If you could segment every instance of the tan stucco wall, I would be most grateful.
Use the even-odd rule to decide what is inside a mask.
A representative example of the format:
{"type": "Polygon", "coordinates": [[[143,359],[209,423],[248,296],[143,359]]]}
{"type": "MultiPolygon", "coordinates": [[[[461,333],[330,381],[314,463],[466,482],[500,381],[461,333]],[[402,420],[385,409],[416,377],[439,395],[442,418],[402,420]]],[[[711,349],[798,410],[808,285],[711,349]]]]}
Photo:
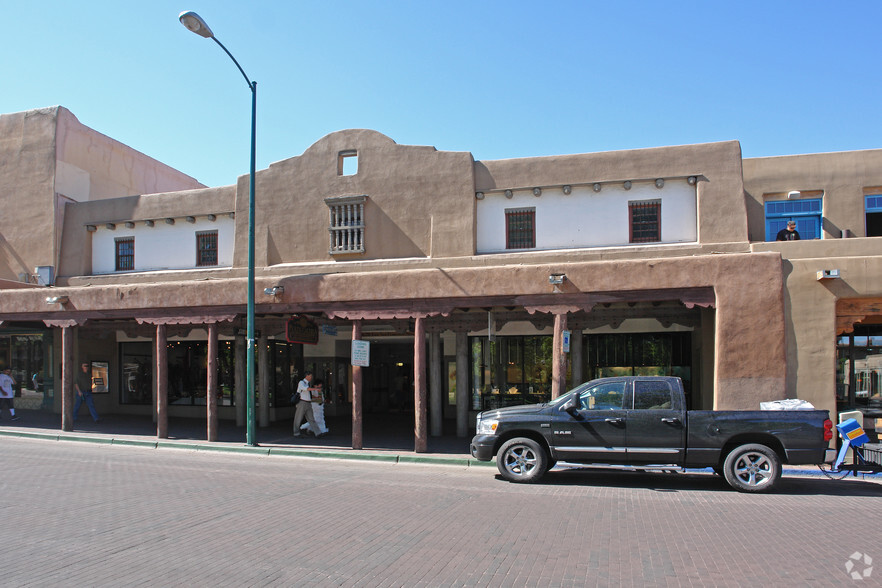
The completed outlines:
{"type": "Polygon", "coordinates": [[[0,201],[3,209],[0,218],[0,279],[17,280],[20,273],[33,274],[36,266],[58,266],[61,237],[59,226],[64,222],[65,204],[72,200],[89,200],[204,187],[194,179],[82,124],[65,108],[56,106],[24,112],[0,115],[0,201]]]}
{"type": "Polygon", "coordinates": [[[597,153],[475,162],[475,190],[482,191],[568,184],[636,180],[653,180],[657,178],[697,176],[698,217],[698,240],[703,244],[715,243],[742,242],[747,240],[747,224],[743,192],[740,145],[736,140],[727,142],[597,153]]]}
{"type": "Polygon", "coordinates": [[[57,107],[56,160],[81,172],[88,180],[88,194],[65,194],[64,187],[57,181],[56,191],[79,201],[202,188],[206,187],[193,178],[150,157],[124,144],[83,125],[70,111],[62,107],[57,107]]]}
{"type": "MultiPolygon", "coordinates": [[[[882,150],[858,151],[745,159],[743,163],[744,173],[744,186],[748,210],[751,242],[765,240],[764,209],[765,194],[771,200],[783,200],[789,191],[823,191],[823,226],[824,238],[839,238],[842,230],[847,230],[850,237],[865,237],[864,189],[882,187],[882,150]]],[[[817,198],[821,196],[806,195],[810,198],[817,198]]]]}
{"type": "Polygon", "coordinates": [[[882,293],[882,237],[861,239],[836,239],[799,242],[753,244],[754,251],[779,251],[784,257],[784,293],[786,322],[785,333],[786,337],[787,395],[808,400],[818,407],[835,413],[836,337],[836,300],[843,299],[880,297],[882,293]],[[840,279],[817,280],[817,271],[827,269],[840,269],[840,279]]]}
{"type": "Polygon", "coordinates": [[[17,280],[20,273],[31,274],[37,265],[54,265],[55,237],[55,205],[54,184],[55,162],[55,109],[43,109],[27,112],[0,115],[0,218],[0,279],[17,280]]]}
{"type": "MultiPolygon", "coordinates": [[[[470,255],[474,254],[474,195],[471,154],[463,152],[440,152],[431,147],[398,145],[382,134],[368,130],[348,130],[330,134],[316,142],[300,156],[275,163],[257,173],[255,195],[255,259],[258,267],[287,263],[356,259],[363,260],[470,255]],[[365,207],[365,253],[336,258],[329,254],[329,210],[323,201],[326,197],[368,195],[365,207]],[[338,153],[357,149],[358,173],[350,176],[338,175],[338,153]]],[[[234,266],[247,266],[247,222],[238,222],[234,266]]],[[[238,182],[237,215],[240,221],[247,219],[249,175],[242,175],[238,182]]]]}

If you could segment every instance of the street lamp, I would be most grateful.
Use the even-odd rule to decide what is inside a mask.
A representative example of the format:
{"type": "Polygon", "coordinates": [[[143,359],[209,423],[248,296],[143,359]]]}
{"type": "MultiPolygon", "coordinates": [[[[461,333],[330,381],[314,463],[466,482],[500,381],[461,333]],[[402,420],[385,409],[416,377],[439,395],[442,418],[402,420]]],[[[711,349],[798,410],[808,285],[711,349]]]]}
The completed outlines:
{"type": "Polygon", "coordinates": [[[255,215],[255,159],[256,143],[255,138],[256,116],[256,99],[257,83],[250,80],[238,62],[229,51],[215,36],[205,21],[196,12],[186,11],[179,15],[180,22],[189,30],[203,37],[213,39],[233,61],[247,82],[252,95],[251,124],[251,144],[248,231],[248,274],[247,297],[247,342],[246,365],[247,394],[246,399],[246,443],[250,446],[257,446],[255,435],[255,403],[254,374],[255,332],[254,325],[255,319],[254,292],[255,288],[254,267],[255,215]]]}

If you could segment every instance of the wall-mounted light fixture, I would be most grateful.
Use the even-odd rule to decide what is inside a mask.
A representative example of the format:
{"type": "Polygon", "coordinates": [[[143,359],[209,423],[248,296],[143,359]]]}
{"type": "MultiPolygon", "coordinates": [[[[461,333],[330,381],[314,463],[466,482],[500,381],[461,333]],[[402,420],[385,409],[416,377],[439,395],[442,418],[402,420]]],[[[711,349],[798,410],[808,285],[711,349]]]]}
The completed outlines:
{"type": "Polygon", "coordinates": [[[537,197],[541,196],[542,191],[541,188],[537,187],[533,188],[533,195],[537,197]]]}
{"type": "Polygon", "coordinates": [[[630,181],[625,181],[623,184],[624,189],[626,190],[630,190],[632,186],[632,182],[630,181]]]}
{"type": "Polygon", "coordinates": [[[97,230],[97,226],[95,225],[86,225],[86,230],[89,232],[96,232],[97,230]]]}
{"type": "Polygon", "coordinates": [[[801,192],[796,190],[792,191],[789,191],[787,195],[787,199],[799,198],[801,194],[801,192]]]}
{"type": "Polygon", "coordinates": [[[105,224],[105,228],[109,230],[115,230],[116,226],[114,223],[111,223],[109,222],[105,224]]]}
{"type": "Polygon", "coordinates": [[[594,192],[600,192],[602,188],[602,185],[599,183],[595,183],[594,182],[593,187],[594,192]]]}
{"type": "Polygon", "coordinates": [[[274,286],[270,287],[264,289],[264,294],[272,296],[276,296],[284,292],[284,286],[274,286]]]}
{"type": "Polygon", "coordinates": [[[187,216],[185,221],[191,224],[195,223],[196,221],[195,217],[191,216],[187,216]]]}
{"type": "Polygon", "coordinates": [[[663,188],[665,182],[663,178],[659,178],[655,180],[655,186],[660,189],[663,188]]]}
{"type": "Polygon", "coordinates": [[[135,223],[131,221],[127,221],[124,226],[128,229],[132,229],[135,227],[135,223]]]}
{"type": "Polygon", "coordinates": [[[566,195],[570,195],[572,191],[572,187],[569,185],[564,185],[562,188],[563,193],[566,195]]]}
{"type": "Polygon", "coordinates": [[[153,220],[145,220],[145,226],[149,227],[153,227],[155,223],[153,220]]]}
{"type": "Polygon", "coordinates": [[[217,218],[215,214],[208,214],[206,218],[213,223],[217,218]]]}
{"type": "Polygon", "coordinates": [[[689,176],[687,179],[687,183],[694,186],[697,182],[697,177],[695,176],[689,176]]]}
{"type": "Polygon", "coordinates": [[[475,194],[477,200],[482,200],[486,197],[485,196],[483,192],[476,192],[476,196],[475,194]]]}
{"type": "Polygon", "coordinates": [[[50,296],[45,299],[46,303],[51,305],[52,304],[65,304],[69,301],[69,297],[64,295],[57,296],[50,296]]]}
{"type": "Polygon", "coordinates": [[[560,285],[566,280],[566,275],[561,273],[549,274],[549,282],[553,287],[552,293],[561,293],[560,285]]]}
{"type": "Polygon", "coordinates": [[[513,196],[512,190],[505,190],[504,194],[507,199],[511,199],[513,196]]]}
{"type": "Polygon", "coordinates": [[[167,225],[174,225],[175,223],[175,219],[173,218],[167,218],[166,217],[165,222],[167,225]]]}

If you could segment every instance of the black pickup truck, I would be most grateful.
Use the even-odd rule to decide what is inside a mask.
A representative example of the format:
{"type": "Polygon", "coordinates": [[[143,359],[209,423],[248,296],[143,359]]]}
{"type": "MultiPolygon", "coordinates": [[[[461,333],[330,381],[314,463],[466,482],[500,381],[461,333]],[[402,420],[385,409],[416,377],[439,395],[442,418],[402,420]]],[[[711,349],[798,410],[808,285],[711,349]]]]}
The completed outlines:
{"type": "Polygon", "coordinates": [[[818,410],[774,411],[686,411],[682,381],[675,377],[617,377],[594,380],[583,384],[549,403],[509,407],[481,412],[477,417],[477,433],[471,443],[471,453],[477,460],[490,461],[496,454],[499,472],[505,479],[515,482],[535,482],[559,461],[580,464],[609,464],[629,466],[671,466],[695,468],[711,467],[735,489],[745,492],[759,492],[771,490],[780,478],[783,464],[821,464],[833,433],[828,411],[818,410]]]}

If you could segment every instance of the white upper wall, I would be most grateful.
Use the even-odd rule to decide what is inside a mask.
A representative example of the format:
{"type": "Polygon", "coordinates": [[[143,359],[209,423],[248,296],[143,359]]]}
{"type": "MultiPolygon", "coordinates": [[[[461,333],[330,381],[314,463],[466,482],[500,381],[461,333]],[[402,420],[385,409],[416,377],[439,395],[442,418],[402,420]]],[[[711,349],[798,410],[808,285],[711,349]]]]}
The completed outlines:
{"type": "MultiPolygon", "coordinates": [[[[663,188],[657,188],[653,181],[634,181],[630,190],[625,190],[622,183],[603,183],[600,192],[595,192],[591,185],[572,186],[572,193],[566,196],[560,187],[543,189],[540,196],[534,196],[532,189],[514,190],[510,199],[506,198],[503,191],[486,192],[484,199],[477,201],[477,253],[492,253],[506,251],[506,210],[512,209],[535,208],[536,250],[600,247],[629,245],[629,202],[653,200],[661,200],[661,243],[697,242],[697,220],[696,189],[684,179],[666,179],[663,188]]],[[[643,247],[653,243],[638,243],[643,247]]]]}
{"type": "Polygon", "coordinates": [[[161,219],[156,220],[154,227],[149,227],[142,221],[137,222],[135,227],[130,229],[119,223],[113,231],[99,224],[96,231],[92,234],[92,274],[115,273],[116,263],[116,239],[134,236],[134,271],[147,271],[196,268],[196,233],[206,231],[218,231],[218,265],[209,268],[232,267],[233,257],[235,221],[228,216],[219,216],[212,222],[206,217],[196,217],[195,223],[189,223],[184,219],[176,219],[175,225],[168,225],[161,219]]]}

